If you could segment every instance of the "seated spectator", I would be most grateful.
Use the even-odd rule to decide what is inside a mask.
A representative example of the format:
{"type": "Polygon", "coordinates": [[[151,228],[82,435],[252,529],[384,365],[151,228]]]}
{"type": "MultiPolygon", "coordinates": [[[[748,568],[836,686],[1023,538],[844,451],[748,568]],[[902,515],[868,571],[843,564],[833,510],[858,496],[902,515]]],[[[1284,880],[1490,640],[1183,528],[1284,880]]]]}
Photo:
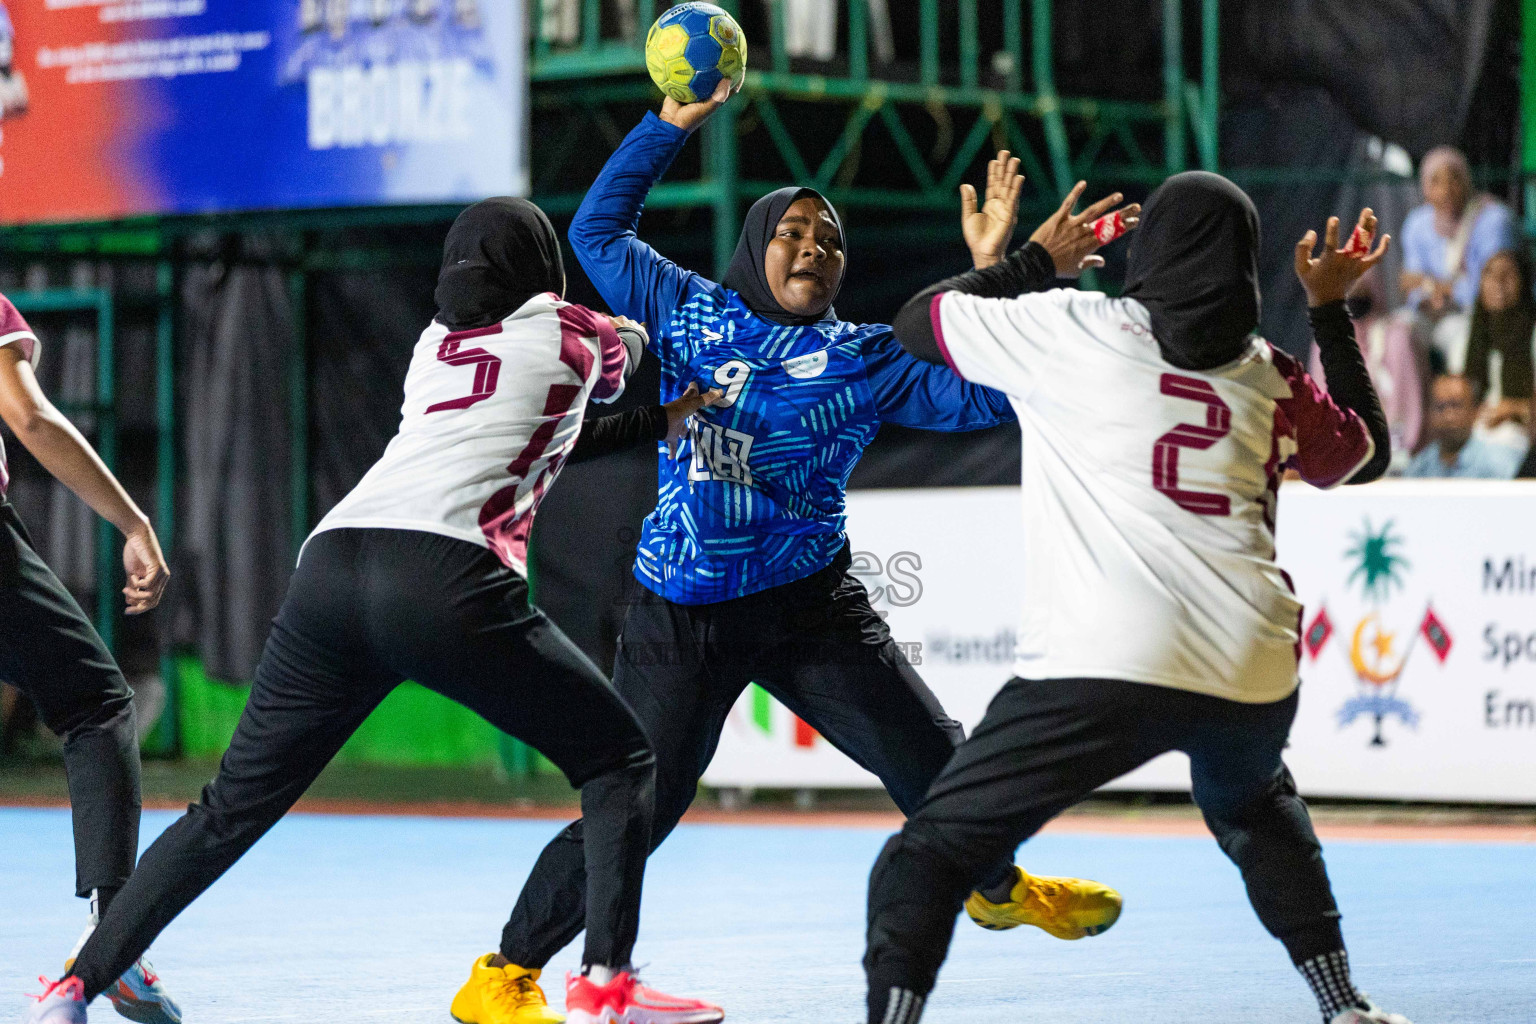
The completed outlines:
{"type": "Polygon", "coordinates": [[[1478,432],[1489,441],[1524,451],[1528,446],[1528,429],[1533,413],[1533,358],[1536,345],[1536,296],[1533,292],[1529,260],[1521,249],[1496,252],[1484,265],[1476,307],[1471,318],[1463,372],[1486,383],[1486,397],[1479,415],[1478,432]]]}
{"type": "Polygon", "coordinates": [[[1482,397],[1482,389],[1473,379],[1463,375],[1443,374],[1432,382],[1428,417],[1430,441],[1410,462],[1404,475],[1418,478],[1441,477],[1495,479],[1510,479],[1514,477],[1524,455],[1520,450],[1492,444],[1473,436],[1473,429],[1482,397]]]}
{"type": "Polygon", "coordinates": [[[1472,309],[1485,261],[1494,253],[1516,245],[1515,223],[1510,209],[1491,195],[1474,192],[1469,167],[1463,154],[1448,145],[1430,151],[1421,162],[1420,183],[1426,202],[1407,216],[1401,233],[1404,268],[1399,282],[1411,306],[1432,321],[1449,312],[1472,309]]]}
{"type": "MultiPolygon", "coordinates": [[[[1407,319],[1388,314],[1381,276],[1374,270],[1367,274],[1346,304],[1355,325],[1355,335],[1386,416],[1393,447],[1393,458],[1389,473],[1401,474],[1419,443],[1422,430],[1425,383],[1429,376],[1423,355],[1413,343],[1407,319]]],[[[1322,368],[1319,350],[1314,342],[1311,350],[1310,371],[1313,378],[1326,388],[1326,376],[1322,368]]]]}

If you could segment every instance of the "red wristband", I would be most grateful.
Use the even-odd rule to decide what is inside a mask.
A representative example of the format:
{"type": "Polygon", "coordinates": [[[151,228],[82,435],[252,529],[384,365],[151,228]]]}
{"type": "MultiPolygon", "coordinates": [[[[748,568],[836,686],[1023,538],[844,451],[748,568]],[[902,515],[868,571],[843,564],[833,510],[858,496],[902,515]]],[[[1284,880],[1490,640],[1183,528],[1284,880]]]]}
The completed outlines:
{"type": "Polygon", "coordinates": [[[1372,241],[1372,234],[1364,230],[1358,223],[1353,230],[1342,250],[1342,254],[1349,257],[1362,257],[1369,254],[1372,241]]]}
{"type": "Polygon", "coordinates": [[[1127,229],[1122,211],[1117,210],[1092,221],[1089,226],[1100,246],[1106,245],[1124,235],[1127,229]]]}

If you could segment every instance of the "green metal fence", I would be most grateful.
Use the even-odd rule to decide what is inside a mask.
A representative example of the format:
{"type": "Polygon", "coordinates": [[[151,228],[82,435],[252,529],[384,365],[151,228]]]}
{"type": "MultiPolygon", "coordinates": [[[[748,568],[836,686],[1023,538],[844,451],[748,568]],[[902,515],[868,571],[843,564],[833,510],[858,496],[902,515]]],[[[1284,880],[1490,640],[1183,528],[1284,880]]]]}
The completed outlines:
{"type": "MultiPolygon", "coordinates": [[[[744,176],[737,122],[749,115],[757,120],[793,182],[817,188],[842,207],[950,212],[959,180],[989,144],[1014,150],[1039,194],[1060,196],[1086,174],[1121,181],[1153,182],[1190,164],[1189,139],[1199,166],[1215,170],[1218,151],[1218,0],[1200,0],[1202,34],[1199,79],[1191,80],[1184,67],[1183,0],[1164,0],[1164,94],[1161,102],[1136,102],[1061,95],[1055,84],[1051,0],[1002,0],[1002,84],[988,87],[984,70],[977,0],[958,0],[958,33],[945,40],[939,0],[919,0],[920,56],[916,82],[898,78],[872,61],[866,0],[839,0],[839,13],[848,23],[848,45],[835,75],[796,73],[786,45],[783,2],[771,0],[768,59],[754,58],[741,98],[716,113],[704,130],[703,176],[695,180],[668,180],[650,191],[648,209],[709,208],[714,212],[714,255],[717,274],[723,271],[735,243],[738,204],[788,182],[744,176]],[[846,173],[850,154],[875,131],[888,135],[912,181],[906,188],[873,187],[846,173]],[[791,101],[837,107],[844,125],[826,152],[810,154],[780,112],[791,101]],[[913,121],[931,119],[936,110],[968,127],[939,160],[914,141],[913,121]],[[1162,152],[1148,155],[1141,128],[1162,125],[1162,152]]],[[[626,39],[602,38],[599,2],[587,0],[577,45],[554,48],[535,18],[533,59],[534,109],[547,117],[575,117],[562,134],[569,146],[595,129],[611,138],[614,129],[606,120],[611,104],[654,100],[656,94],[645,73],[643,40],[656,5],[642,2],[636,35],[626,39]]],[[[535,184],[557,181],[570,149],[558,143],[536,157],[535,184]]],[[[552,189],[535,196],[553,214],[573,211],[583,194],[552,189]]]]}

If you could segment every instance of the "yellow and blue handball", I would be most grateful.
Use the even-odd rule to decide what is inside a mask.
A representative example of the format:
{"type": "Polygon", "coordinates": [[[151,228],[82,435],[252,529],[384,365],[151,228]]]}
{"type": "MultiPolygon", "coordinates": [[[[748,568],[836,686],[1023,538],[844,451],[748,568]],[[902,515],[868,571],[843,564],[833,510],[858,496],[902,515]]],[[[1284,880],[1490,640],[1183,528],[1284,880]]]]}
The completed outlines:
{"type": "Polygon", "coordinates": [[[662,92],[679,103],[688,104],[710,97],[722,79],[729,79],[739,88],[745,76],[747,49],[744,33],[733,17],[719,6],[703,2],[685,2],[672,7],[659,17],[649,31],[646,42],[646,64],[651,77],[662,92]]]}

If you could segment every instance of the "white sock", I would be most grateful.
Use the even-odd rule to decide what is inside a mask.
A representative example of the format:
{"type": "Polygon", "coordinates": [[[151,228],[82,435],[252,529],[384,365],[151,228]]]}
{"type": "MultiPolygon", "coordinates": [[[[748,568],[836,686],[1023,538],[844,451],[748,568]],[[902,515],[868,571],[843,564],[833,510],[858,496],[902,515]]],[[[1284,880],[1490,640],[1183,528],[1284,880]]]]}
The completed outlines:
{"type": "Polygon", "coordinates": [[[589,965],[584,969],[584,973],[595,985],[604,986],[611,982],[618,972],[610,967],[598,965],[589,965]]]}
{"type": "Polygon", "coordinates": [[[98,925],[99,921],[97,890],[93,890],[90,899],[90,912],[88,924],[83,932],[79,937],[66,958],[67,961],[72,961],[77,958],[81,950],[98,925]]]}

